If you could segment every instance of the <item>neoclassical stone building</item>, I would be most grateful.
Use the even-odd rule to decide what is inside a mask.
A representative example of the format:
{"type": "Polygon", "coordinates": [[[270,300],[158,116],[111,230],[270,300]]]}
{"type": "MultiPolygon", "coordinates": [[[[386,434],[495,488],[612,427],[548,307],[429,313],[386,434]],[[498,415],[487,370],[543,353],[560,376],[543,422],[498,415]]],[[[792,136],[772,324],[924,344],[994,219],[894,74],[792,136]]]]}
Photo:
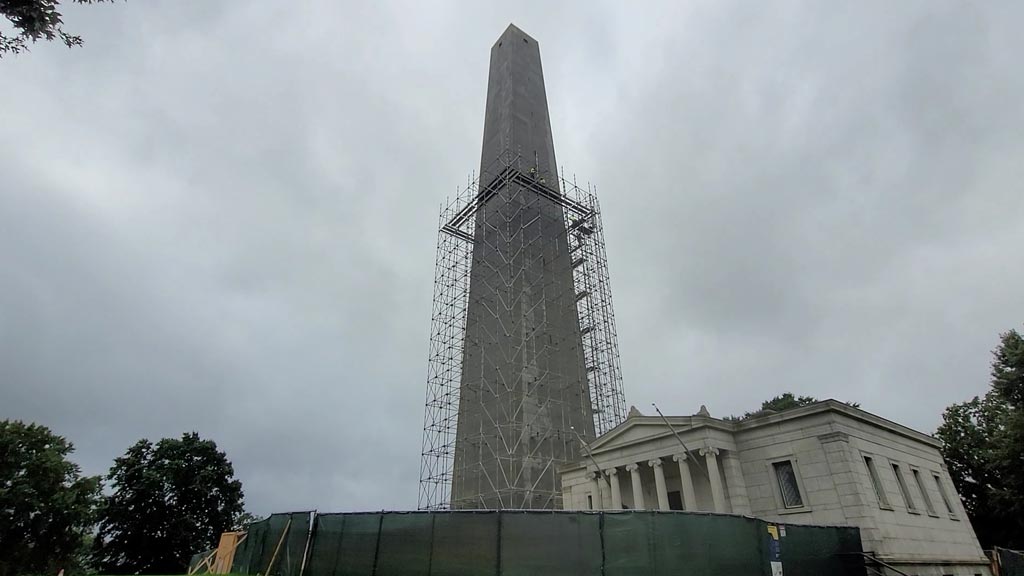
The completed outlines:
{"type": "Polygon", "coordinates": [[[560,468],[564,506],[568,509],[638,509],[691,510],[748,515],[780,523],[859,526],[865,550],[909,574],[928,576],[989,574],[988,564],[950,479],[937,439],[837,401],[828,400],[811,405],[739,421],[712,418],[705,408],[693,416],[677,417],[644,416],[633,408],[627,420],[591,444],[587,459],[560,468]]]}

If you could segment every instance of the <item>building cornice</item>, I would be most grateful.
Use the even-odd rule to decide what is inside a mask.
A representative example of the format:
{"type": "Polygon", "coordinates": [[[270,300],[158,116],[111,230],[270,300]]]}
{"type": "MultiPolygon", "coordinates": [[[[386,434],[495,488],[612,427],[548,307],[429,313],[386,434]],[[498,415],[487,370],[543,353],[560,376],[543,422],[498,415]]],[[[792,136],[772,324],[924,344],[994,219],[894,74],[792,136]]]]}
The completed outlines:
{"type": "Polygon", "coordinates": [[[930,435],[918,431],[839,401],[832,399],[827,399],[816,403],[771,414],[755,417],[735,423],[735,430],[738,432],[786,421],[793,420],[827,412],[839,413],[856,420],[867,423],[913,440],[927,444],[937,448],[941,448],[942,442],[930,435]]]}
{"type": "MultiPolygon", "coordinates": [[[[639,426],[665,427],[666,419],[676,432],[688,435],[697,430],[718,430],[732,434],[830,412],[839,414],[886,430],[893,433],[941,449],[942,443],[934,437],[833,399],[828,399],[812,404],[741,420],[725,420],[703,415],[683,416],[669,416],[664,419],[659,416],[631,416],[614,428],[593,442],[590,446],[591,453],[600,452],[617,438],[629,430],[639,426]]],[[[671,435],[671,430],[651,435],[650,440],[671,435]]]]}

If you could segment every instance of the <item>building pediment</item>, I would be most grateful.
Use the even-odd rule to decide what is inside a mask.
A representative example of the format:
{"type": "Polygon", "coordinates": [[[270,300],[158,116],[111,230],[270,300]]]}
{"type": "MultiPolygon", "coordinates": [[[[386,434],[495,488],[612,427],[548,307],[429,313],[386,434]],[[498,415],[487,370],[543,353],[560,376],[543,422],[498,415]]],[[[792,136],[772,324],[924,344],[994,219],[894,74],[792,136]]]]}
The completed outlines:
{"type": "Polygon", "coordinates": [[[607,450],[623,445],[627,445],[664,435],[666,431],[664,423],[658,423],[636,422],[631,419],[599,438],[592,446],[593,450],[607,450]]]}
{"type": "Polygon", "coordinates": [[[698,416],[680,417],[668,417],[671,428],[667,426],[662,418],[649,416],[629,417],[621,424],[596,440],[590,446],[592,452],[601,452],[673,434],[673,430],[678,434],[685,437],[692,431],[707,428],[712,428],[731,432],[733,425],[729,422],[707,417],[698,416]]]}

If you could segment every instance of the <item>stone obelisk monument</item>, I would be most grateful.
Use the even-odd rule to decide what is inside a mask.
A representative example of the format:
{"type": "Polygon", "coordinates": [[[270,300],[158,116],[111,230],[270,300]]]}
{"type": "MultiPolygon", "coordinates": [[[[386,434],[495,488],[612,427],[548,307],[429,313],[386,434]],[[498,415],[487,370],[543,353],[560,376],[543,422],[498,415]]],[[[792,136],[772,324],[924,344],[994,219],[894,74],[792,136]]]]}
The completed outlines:
{"type": "Polygon", "coordinates": [[[594,439],[594,424],[576,303],[578,298],[573,279],[574,254],[570,254],[563,198],[559,190],[554,150],[538,42],[511,24],[492,47],[473,243],[450,507],[457,509],[552,509],[562,507],[557,466],[585,457],[580,441],[594,439]]]}

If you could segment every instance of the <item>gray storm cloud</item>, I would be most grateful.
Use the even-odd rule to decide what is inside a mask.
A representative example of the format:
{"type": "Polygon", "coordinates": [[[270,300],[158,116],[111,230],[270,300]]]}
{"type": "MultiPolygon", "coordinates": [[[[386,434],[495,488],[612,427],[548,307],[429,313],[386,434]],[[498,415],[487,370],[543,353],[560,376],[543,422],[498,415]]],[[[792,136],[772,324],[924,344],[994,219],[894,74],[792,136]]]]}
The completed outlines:
{"type": "Polygon", "coordinates": [[[133,441],[197,430],[228,451],[254,512],[415,507],[438,206],[478,164],[489,45],[513,21],[541,43],[557,156],[568,171],[596,184],[601,194],[628,402],[645,410],[653,400],[666,412],[691,413],[706,403],[714,416],[739,413],[782,391],[843,399],[923,431],[933,431],[945,406],[984,391],[996,335],[1024,320],[1024,277],[1018,253],[1024,242],[1024,80],[1015,61],[1024,48],[1016,23],[1024,18],[1020,3],[734,3],[550,6],[546,3],[439,5],[197,1],[66,7],[66,27],[87,41],[80,50],[40,44],[29,54],[0,60],[0,415],[38,421],[71,438],[85,472],[102,473],[133,441]]]}

